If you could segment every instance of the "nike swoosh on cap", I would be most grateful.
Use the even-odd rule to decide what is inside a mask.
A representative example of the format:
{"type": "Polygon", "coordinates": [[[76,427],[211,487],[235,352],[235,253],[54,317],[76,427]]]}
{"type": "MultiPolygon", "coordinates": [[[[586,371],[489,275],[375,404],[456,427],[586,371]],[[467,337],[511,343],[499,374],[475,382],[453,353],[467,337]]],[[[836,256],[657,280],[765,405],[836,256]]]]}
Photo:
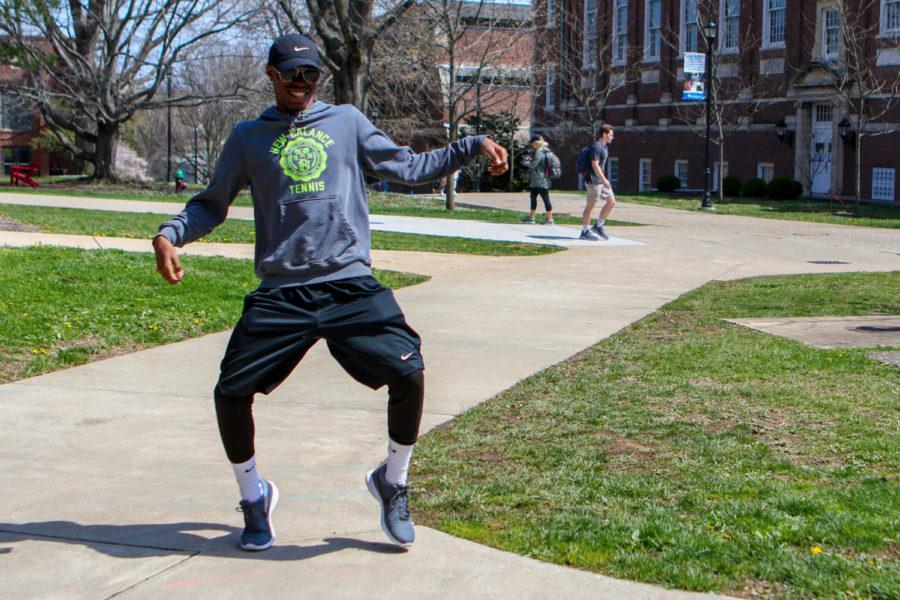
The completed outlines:
{"type": "Polygon", "coordinates": [[[306,47],[294,46],[293,49],[294,52],[299,52],[304,50],[308,50],[310,48],[306,47]]]}

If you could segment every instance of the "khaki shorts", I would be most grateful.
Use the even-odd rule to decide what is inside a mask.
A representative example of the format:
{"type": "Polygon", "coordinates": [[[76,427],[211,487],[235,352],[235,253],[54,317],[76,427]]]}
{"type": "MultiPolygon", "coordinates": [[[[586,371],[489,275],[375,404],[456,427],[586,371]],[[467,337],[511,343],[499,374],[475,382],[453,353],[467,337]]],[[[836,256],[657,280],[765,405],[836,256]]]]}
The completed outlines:
{"type": "Polygon", "coordinates": [[[588,203],[595,203],[600,199],[607,199],[613,197],[613,192],[609,187],[602,184],[594,184],[586,183],[587,196],[586,199],[588,203]]]}

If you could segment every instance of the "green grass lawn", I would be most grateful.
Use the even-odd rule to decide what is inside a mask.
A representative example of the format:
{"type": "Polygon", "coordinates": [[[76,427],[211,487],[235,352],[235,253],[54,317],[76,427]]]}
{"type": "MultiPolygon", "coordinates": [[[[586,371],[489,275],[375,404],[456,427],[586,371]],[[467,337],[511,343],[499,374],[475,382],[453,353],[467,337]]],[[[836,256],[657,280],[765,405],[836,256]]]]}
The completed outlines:
{"type": "MultiPolygon", "coordinates": [[[[149,213],[132,213],[78,209],[8,205],[0,204],[0,215],[19,222],[33,225],[46,232],[114,237],[151,238],[166,219],[165,215],[149,213]]],[[[372,248],[386,250],[403,250],[500,256],[530,256],[548,254],[564,250],[564,247],[546,245],[400,233],[372,231],[372,248]]],[[[252,221],[229,219],[199,241],[226,243],[253,243],[255,239],[254,225],[252,221]]]]}
{"type": "Polygon", "coordinates": [[[413,508],[416,521],[478,542],[539,559],[624,578],[693,590],[708,590],[755,598],[900,598],[900,371],[866,358],[863,349],[822,350],[727,323],[724,318],[741,317],[900,314],[900,272],[763,278],[710,284],[688,294],[592,348],[530,378],[422,438],[416,450],[413,508]]]}
{"type": "MultiPolygon", "coordinates": [[[[806,200],[776,201],[757,199],[725,198],[724,203],[713,197],[716,214],[749,216],[776,219],[835,224],[889,228],[900,228],[900,205],[861,204],[858,216],[854,213],[853,202],[844,205],[822,201],[806,200]]],[[[695,211],[700,210],[700,197],[688,198],[671,197],[664,194],[618,195],[620,201],[663,207],[695,211]]]]}
{"type": "MultiPolygon", "coordinates": [[[[369,210],[374,214],[444,218],[509,223],[519,223],[526,212],[491,209],[480,209],[460,207],[451,212],[445,210],[443,199],[425,195],[409,195],[369,191],[369,210]]],[[[26,194],[46,194],[96,198],[99,204],[105,199],[140,200],[162,202],[185,203],[193,193],[200,190],[201,186],[189,186],[188,192],[179,196],[162,184],[147,184],[143,187],[139,187],[135,184],[129,185],[88,184],[76,185],[66,185],[53,185],[36,189],[21,187],[10,187],[0,188],[0,192],[16,192],[26,194]]],[[[580,216],[559,215],[555,220],[559,224],[580,225],[582,220],[580,216]]],[[[234,206],[253,206],[248,192],[244,191],[235,199],[234,206]]],[[[636,226],[636,223],[608,220],[610,226],[636,226]]]]}
{"type": "MultiPolygon", "coordinates": [[[[0,268],[4,283],[0,288],[0,382],[7,382],[49,371],[84,363],[95,359],[220,331],[232,327],[240,315],[243,297],[258,285],[250,262],[223,258],[181,257],[186,273],[184,282],[170,287],[156,272],[153,254],[71,249],[41,246],[21,249],[0,248],[0,268]]],[[[379,270],[375,275],[386,287],[399,288],[428,280],[424,276],[379,270]]]]}

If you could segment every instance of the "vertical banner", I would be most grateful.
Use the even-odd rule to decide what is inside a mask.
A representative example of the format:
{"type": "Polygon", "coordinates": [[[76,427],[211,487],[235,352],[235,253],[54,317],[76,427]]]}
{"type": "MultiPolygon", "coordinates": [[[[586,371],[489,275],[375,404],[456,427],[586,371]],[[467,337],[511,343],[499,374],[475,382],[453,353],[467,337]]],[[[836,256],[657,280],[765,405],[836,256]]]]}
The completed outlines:
{"type": "Polygon", "coordinates": [[[684,56],[683,70],[685,79],[682,98],[684,100],[697,100],[701,101],[705,100],[705,83],[706,57],[704,53],[686,52],[684,56]]]}

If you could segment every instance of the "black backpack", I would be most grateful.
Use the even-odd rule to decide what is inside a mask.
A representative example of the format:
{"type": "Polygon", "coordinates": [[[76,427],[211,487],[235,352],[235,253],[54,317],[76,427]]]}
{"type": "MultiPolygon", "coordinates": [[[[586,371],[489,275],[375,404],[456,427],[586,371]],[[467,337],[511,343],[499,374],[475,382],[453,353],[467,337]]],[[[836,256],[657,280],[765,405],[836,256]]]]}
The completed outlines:
{"type": "Polygon", "coordinates": [[[590,160],[591,149],[593,144],[584,147],[581,151],[576,162],[576,171],[580,174],[584,176],[591,171],[590,160]]]}

